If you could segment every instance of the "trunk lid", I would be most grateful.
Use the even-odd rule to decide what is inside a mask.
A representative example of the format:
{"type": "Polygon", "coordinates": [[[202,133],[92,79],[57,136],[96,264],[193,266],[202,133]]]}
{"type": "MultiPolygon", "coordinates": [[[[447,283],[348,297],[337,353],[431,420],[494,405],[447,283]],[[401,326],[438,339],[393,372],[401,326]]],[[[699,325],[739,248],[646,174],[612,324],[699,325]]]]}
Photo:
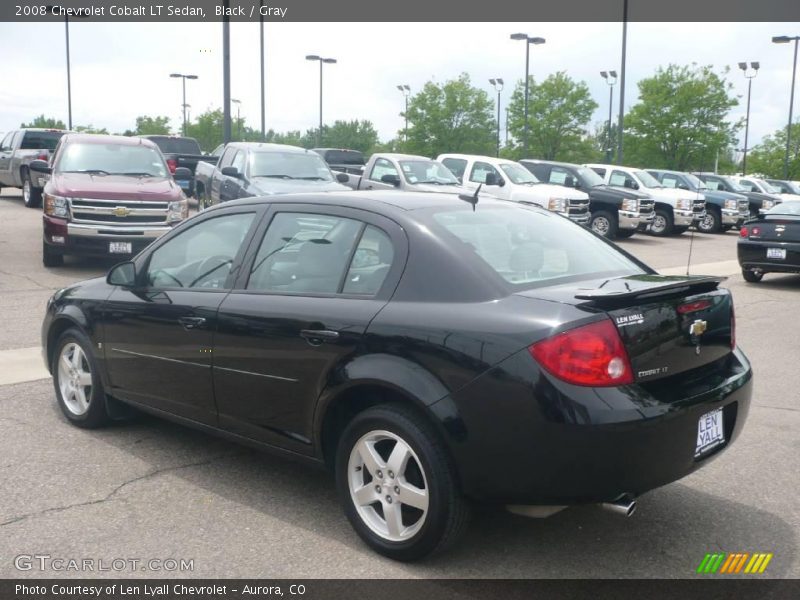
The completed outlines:
{"type": "Polygon", "coordinates": [[[748,234],[748,238],[755,241],[794,242],[800,239],[800,218],[789,215],[770,215],[765,218],[763,217],[757,221],[751,222],[747,224],[748,234]]]}

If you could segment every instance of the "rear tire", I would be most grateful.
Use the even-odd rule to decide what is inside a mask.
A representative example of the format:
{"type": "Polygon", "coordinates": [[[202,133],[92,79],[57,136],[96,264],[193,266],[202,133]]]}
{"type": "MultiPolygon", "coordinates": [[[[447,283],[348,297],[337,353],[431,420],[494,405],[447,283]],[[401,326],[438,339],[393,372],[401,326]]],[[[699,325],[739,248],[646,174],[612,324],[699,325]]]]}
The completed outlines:
{"type": "Polygon", "coordinates": [[[352,526],[365,543],[380,554],[399,561],[414,561],[440,551],[453,543],[464,530],[468,514],[468,504],[461,494],[455,476],[455,469],[437,432],[428,421],[414,410],[402,405],[385,404],[370,408],[356,415],[343,432],[336,451],[336,480],[341,503],[352,526]]]}
{"type": "Polygon", "coordinates": [[[30,173],[26,170],[22,173],[23,193],[23,201],[25,206],[29,208],[37,208],[41,207],[42,199],[42,189],[33,187],[30,177],[30,173]]]}
{"type": "Polygon", "coordinates": [[[672,215],[671,211],[661,208],[656,208],[653,221],[650,227],[650,231],[652,235],[660,237],[668,236],[672,232],[674,225],[673,215],[672,215]]]}
{"type": "Polygon", "coordinates": [[[761,281],[763,277],[764,273],[762,272],[757,272],[747,269],[742,269],[742,275],[746,282],[753,283],[757,283],[761,281]]]}
{"type": "Polygon", "coordinates": [[[599,235],[607,239],[613,239],[617,236],[618,224],[617,215],[611,211],[601,210],[591,214],[589,225],[590,229],[599,235]]]}
{"type": "Polygon", "coordinates": [[[64,262],[64,258],[62,253],[54,249],[43,240],[42,260],[44,267],[55,267],[62,266],[64,262]]]}
{"type": "Polygon", "coordinates": [[[91,341],[78,328],[69,328],[61,335],[56,343],[51,366],[52,376],[58,404],[68,421],[81,428],[96,428],[105,425],[110,419],[107,411],[105,394],[96,361],[93,354],[91,341]]]}

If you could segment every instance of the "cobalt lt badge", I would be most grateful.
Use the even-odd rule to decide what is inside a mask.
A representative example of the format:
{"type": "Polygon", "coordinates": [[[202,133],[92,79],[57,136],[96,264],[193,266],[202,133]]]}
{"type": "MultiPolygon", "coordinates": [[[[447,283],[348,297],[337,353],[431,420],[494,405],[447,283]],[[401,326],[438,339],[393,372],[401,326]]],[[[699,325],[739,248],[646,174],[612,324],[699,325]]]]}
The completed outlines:
{"type": "Polygon", "coordinates": [[[707,321],[698,319],[693,322],[690,326],[689,331],[690,335],[693,339],[696,344],[695,352],[698,356],[700,353],[700,337],[707,329],[707,321]]]}

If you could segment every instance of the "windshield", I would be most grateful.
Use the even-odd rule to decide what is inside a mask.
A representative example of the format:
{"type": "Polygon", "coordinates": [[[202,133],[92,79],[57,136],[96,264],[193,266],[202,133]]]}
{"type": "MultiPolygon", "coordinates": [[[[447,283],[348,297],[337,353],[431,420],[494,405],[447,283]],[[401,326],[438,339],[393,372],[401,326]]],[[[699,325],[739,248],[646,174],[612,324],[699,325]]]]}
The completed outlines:
{"type": "Polygon", "coordinates": [[[766,211],[766,214],[771,215],[793,215],[800,216],[800,201],[790,200],[781,203],[766,211]]]}
{"type": "Polygon", "coordinates": [[[513,163],[501,163],[499,166],[514,184],[530,184],[539,183],[539,180],[529,171],[520,165],[513,163]]]}
{"type": "Polygon", "coordinates": [[[301,179],[327,181],[333,181],[330,169],[320,156],[313,152],[269,152],[251,152],[249,159],[250,177],[267,177],[291,179],[301,179]]]}
{"type": "Polygon", "coordinates": [[[739,184],[728,177],[721,177],[721,179],[727,183],[734,191],[738,192],[749,191],[739,184]]]}
{"type": "Polygon", "coordinates": [[[593,170],[589,168],[584,167],[580,167],[576,169],[579,176],[584,179],[589,187],[594,187],[602,185],[605,185],[604,179],[593,170]]]}
{"type": "Polygon", "coordinates": [[[706,184],[696,176],[692,174],[685,174],[684,176],[689,182],[693,189],[703,190],[707,188],[706,184]]]}
{"type": "Polygon", "coordinates": [[[780,189],[774,186],[763,180],[756,180],[763,188],[767,193],[777,194],[781,193],[780,189]]]}
{"type": "Polygon", "coordinates": [[[451,171],[442,164],[431,160],[401,160],[399,163],[405,179],[409,184],[427,184],[456,185],[459,183],[451,171]]]}
{"type": "Polygon", "coordinates": [[[446,210],[432,209],[433,227],[441,231],[440,236],[454,246],[458,254],[473,253],[508,283],[521,287],[534,287],[538,284],[551,285],[572,280],[640,274],[644,271],[624,255],[586,230],[567,220],[546,212],[518,205],[481,207],[480,203],[474,211],[469,207],[459,207],[446,210]]]}
{"type": "Polygon", "coordinates": [[[644,170],[638,170],[633,172],[637,178],[638,178],[643,186],[649,188],[658,188],[663,187],[658,180],[644,170]]]}
{"type": "Polygon", "coordinates": [[[157,149],[150,146],[108,143],[68,143],[59,157],[58,163],[55,167],[55,172],[88,172],[98,174],[130,175],[160,177],[168,177],[167,169],[162,156],[157,149]]]}

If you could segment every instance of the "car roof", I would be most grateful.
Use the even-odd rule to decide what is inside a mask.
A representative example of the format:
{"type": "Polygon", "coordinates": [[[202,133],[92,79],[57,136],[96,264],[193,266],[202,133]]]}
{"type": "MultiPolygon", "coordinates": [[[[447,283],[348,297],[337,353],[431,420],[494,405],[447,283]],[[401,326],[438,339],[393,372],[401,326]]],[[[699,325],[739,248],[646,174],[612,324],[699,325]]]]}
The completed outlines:
{"type": "Polygon", "coordinates": [[[130,146],[134,146],[138,145],[157,148],[154,142],[145,138],[105,134],[73,133],[69,133],[64,136],[65,143],[72,143],[77,142],[89,144],[114,144],[130,146]]]}
{"type": "Polygon", "coordinates": [[[283,144],[255,142],[232,142],[226,145],[229,147],[247,150],[257,150],[267,152],[284,152],[301,154],[316,153],[315,151],[296,146],[283,144]]]}
{"type": "Polygon", "coordinates": [[[521,159],[517,162],[523,163],[542,164],[544,165],[574,168],[582,167],[579,164],[573,163],[554,161],[535,159],[521,159]]]}
{"type": "Polygon", "coordinates": [[[683,172],[675,170],[663,169],[644,169],[649,172],[654,172],[666,174],[683,175],[688,174],[687,172],[683,172]]]}
{"type": "Polygon", "coordinates": [[[427,161],[434,160],[424,156],[418,155],[407,154],[397,153],[376,153],[375,156],[379,158],[382,157],[390,158],[396,160],[423,160],[427,161]]]}
{"type": "Polygon", "coordinates": [[[487,162],[493,162],[514,163],[517,161],[500,157],[501,158],[484,155],[461,154],[457,153],[443,153],[438,156],[444,158],[452,158],[470,160],[479,160],[487,162]]]}

